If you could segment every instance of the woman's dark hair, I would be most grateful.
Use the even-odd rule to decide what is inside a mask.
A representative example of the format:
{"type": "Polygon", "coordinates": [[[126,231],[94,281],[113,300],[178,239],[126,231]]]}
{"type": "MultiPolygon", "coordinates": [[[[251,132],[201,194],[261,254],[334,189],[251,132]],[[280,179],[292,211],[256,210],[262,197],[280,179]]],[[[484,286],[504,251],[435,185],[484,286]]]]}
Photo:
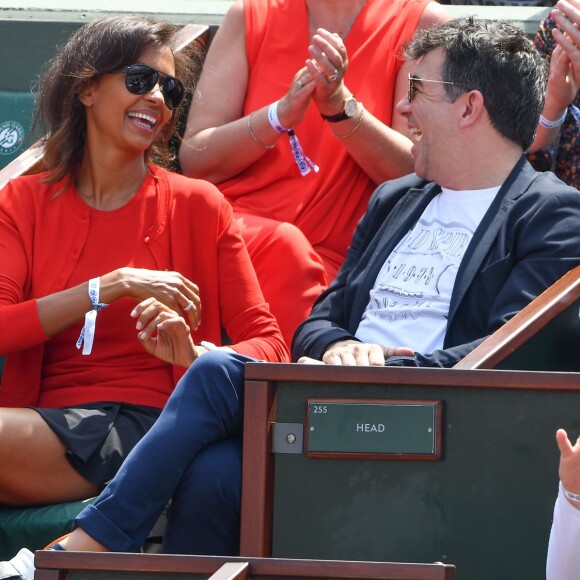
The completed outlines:
{"type": "MultiPolygon", "coordinates": [[[[147,48],[170,48],[174,53],[176,75],[186,87],[190,86],[191,72],[187,55],[173,51],[172,41],[179,26],[138,16],[122,16],[96,20],[83,26],[74,33],[65,45],[48,65],[40,80],[34,125],[39,126],[44,136],[43,168],[49,172],[48,182],[57,182],[79,164],[85,150],[86,130],[85,110],[78,96],[90,80],[104,72],[117,70],[134,63],[147,48]]],[[[175,124],[180,112],[177,108],[159,137],[145,153],[146,160],[168,168],[173,158],[168,143],[175,130],[175,124]]]]}
{"type": "Polygon", "coordinates": [[[471,17],[450,21],[440,26],[420,31],[411,41],[404,52],[407,60],[416,61],[434,49],[442,48],[445,54],[441,74],[442,80],[457,84],[443,85],[446,96],[452,102],[467,90],[478,90],[482,93],[487,111],[492,124],[499,133],[526,150],[533,141],[544,102],[548,69],[547,63],[521,29],[503,21],[478,21],[471,17]]]}

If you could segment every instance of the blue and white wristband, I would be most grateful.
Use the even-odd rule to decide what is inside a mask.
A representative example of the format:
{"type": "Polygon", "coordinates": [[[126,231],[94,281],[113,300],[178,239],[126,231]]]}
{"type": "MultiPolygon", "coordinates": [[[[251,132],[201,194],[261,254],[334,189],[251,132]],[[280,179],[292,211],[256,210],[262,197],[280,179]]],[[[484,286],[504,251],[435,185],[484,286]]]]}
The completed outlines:
{"type": "Polygon", "coordinates": [[[540,125],[548,129],[552,129],[560,127],[564,122],[568,112],[567,107],[563,115],[559,119],[555,121],[551,121],[547,119],[542,115],[540,115],[539,122],[540,125]]]}
{"type": "Polygon", "coordinates": [[[560,484],[561,486],[562,491],[565,497],[570,500],[580,503],[580,494],[577,494],[569,491],[564,488],[562,484],[560,484]]]}
{"type": "Polygon", "coordinates": [[[307,175],[313,170],[315,173],[319,171],[319,167],[305,154],[298,138],[292,128],[286,130],[280,123],[277,112],[279,101],[276,101],[269,106],[268,111],[268,119],[273,129],[280,133],[287,133],[289,137],[292,154],[295,162],[300,172],[303,177],[307,175]]]}
{"type": "Polygon", "coordinates": [[[99,302],[100,278],[99,277],[89,280],[88,289],[89,297],[91,301],[92,309],[85,314],[85,321],[79,337],[76,343],[77,350],[83,346],[82,355],[87,355],[91,354],[94,340],[96,325],[96,320],[98,312],[108,306],[107,305],[99,302]]]}
{"type": "Polygon", "coordinates": [[[279,133],[284,133],[288,132],[288,129],[285,129],[281,124],[278,118],[278,114],[277,113],[279,101],[276,101],[269,106],[268,113],[268,119],[273,129],[279,133]]]}

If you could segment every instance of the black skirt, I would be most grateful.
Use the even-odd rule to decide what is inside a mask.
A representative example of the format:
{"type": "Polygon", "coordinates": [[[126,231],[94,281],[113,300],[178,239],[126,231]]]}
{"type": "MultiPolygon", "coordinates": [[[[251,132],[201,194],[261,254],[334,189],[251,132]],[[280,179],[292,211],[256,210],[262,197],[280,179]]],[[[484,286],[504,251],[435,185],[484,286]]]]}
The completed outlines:
{"type": "Polygon", "coordinates": [[[86,479],[102,490],[114,476],[124,460],[135,445],[148,431],[161,413],[161,409],[151,407],[114,403],[97,403],[65,408],[34,408],[42,417],[66,447],[66,456],[71,465],[86,479]]]}

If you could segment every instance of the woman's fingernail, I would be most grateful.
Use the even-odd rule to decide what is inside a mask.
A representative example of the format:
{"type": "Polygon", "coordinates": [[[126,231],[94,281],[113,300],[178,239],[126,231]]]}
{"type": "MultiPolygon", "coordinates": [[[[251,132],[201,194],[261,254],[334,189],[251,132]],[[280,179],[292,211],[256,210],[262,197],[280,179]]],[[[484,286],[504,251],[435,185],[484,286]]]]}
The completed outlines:
{"type": "Polygon", "coordinates": [[[136,329],[139,330],[141,330],[143,327],[142,323],[140,322],[142,321],[138,321],[136,325],[136,329]]]}

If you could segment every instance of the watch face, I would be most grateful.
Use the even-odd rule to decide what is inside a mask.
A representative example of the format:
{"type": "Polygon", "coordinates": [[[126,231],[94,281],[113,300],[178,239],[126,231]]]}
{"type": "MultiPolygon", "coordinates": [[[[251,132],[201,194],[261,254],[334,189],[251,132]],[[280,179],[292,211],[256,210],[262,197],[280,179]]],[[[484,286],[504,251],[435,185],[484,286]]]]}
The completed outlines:
{"type": "Polygon", "coordinates": [[[354,98],[350,98],[345,102],[344,113],[345,113],[347,117],[351,118],[355,115],[357,107],[357,102],[354,98]]]}

